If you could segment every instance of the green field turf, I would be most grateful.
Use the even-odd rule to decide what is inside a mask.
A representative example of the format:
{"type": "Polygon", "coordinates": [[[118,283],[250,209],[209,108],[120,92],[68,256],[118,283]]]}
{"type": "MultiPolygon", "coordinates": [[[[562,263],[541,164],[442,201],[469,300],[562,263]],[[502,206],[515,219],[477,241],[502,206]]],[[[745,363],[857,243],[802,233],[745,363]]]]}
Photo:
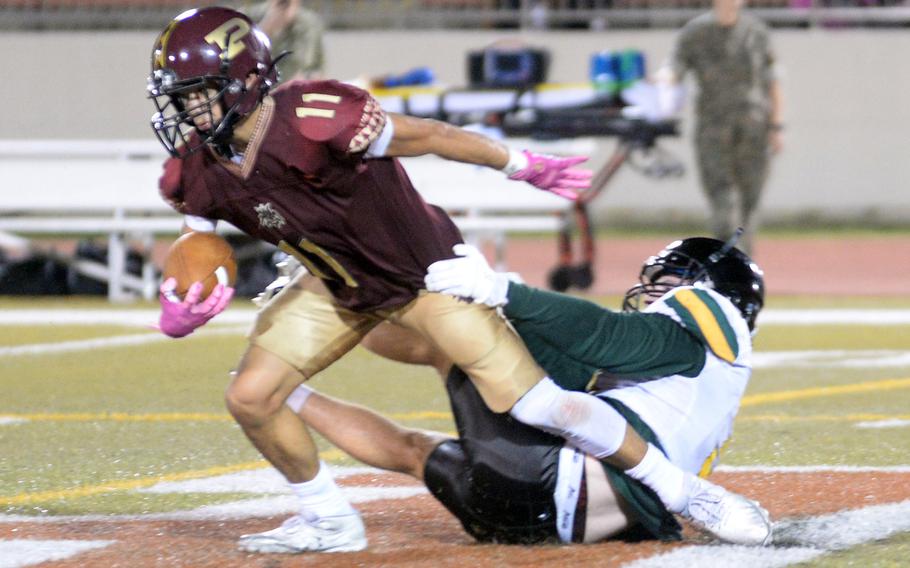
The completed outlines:
{"type": "MultiPolygon", "coordinates": [[[[204,329],[188,339],[37,355],[0,353],[3,393],[0,403],[0,512],[26,514],[140,513],[179,510],[239,499],[237,495],[137,493],[131,490],[181,476],[205,475],[219,468],[252,468],[260,459],[224,410],[222,398],[232,369],[246,345],[241,331],[221,336],[204,329]]],[[[910,427],[858,428],[858,422],[910,418],[910,384],[887,389],[875,387],[865,392],[827,394],[770,402],[745,403],[732,439],[721,456],[727,465],[827,465],[892,466],[910,464],[910,427]]],[[[815,364],[798,363],[756,368],[746,399],[771,393],[789,393],[815,387],[848,387],[893,379],[910,379],[910,366],[840,365],[861,350],[910,351],[910,325],[884,326],[852,325],[801,326],[763,325],[756,341],[756,353],[816,350],[832,350],[815,364]]],[[[441,382],[432,370],[384,361],[359,348],[312,381],[317,390],[368,405],[408,425],[445,431],[454,430],[441,382]]],[[[0,325],[0,347],[19,346],[128,335],[156,333],[140,327],[69,325],[0,325]]],[[[897,562],[907,550],[908,537],[900,536],[884,544],[879,543],[823,558],[838,565],[897,562]]],[[[825,301],[776,300],[777,309],[872,307],[907,308],[910,301],[825,301]]],[[[2,300],[4,310],[51,308],[110,309],[107,304],[91,301],[73,303],[2,300]]],[[[339,464],[354,464],[320,440],[326,459],[339,464]]]]}

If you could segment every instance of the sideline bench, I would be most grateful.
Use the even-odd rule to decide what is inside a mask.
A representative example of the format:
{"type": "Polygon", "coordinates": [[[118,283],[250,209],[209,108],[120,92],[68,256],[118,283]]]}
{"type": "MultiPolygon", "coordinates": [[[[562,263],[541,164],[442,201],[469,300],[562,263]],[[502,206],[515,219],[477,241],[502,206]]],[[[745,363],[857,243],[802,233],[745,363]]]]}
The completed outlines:
{"type": "MultiPolygon", "coordinates": [[[[157,183],[165,153],[156,140],[0,140],[0,166],[3,172],[3,185],[0,191],[0,247],[30,248],[36,236],[61,236],[107,235],[108,241],[108,265],[72,258],[66,260],[82,274],[108,283],[110,301],[126,301],[139,296],[149,299],[157,294],[157,285],[151,253],[155,235],[177,235],[183,220],[158,197],[157,183]],[[141,278],[126,273],[127,244],[137,242],[144,261],[141,278]]],[[[498,266],[504,267],[505,237],[509,233],[555,232],[561,229],[564,220],[559,214],[569,208],[568,202],[524,184],[508,181],[502,173],[474,166],[447,162],[435,157],[421,157],[402,161],[426,201],[446,209],[469,242],[494,241],[498,266]]],[[[570,151],[583,151],[576,140],[570,151]]],[[[219,231],[230,232],[236,228],[219,226],[219,231]]]]}

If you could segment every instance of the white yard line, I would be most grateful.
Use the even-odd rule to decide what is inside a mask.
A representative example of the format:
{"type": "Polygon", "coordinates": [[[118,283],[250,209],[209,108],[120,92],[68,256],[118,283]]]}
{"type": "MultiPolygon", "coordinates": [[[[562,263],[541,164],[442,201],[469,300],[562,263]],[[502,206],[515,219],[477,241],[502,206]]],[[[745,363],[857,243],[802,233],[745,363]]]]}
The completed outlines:
{"type": "MultiPolygon", "coordinates": [[[[237,520],[258,517],[269,517],[294,514],[300,511],[300,503],[295,495],[282,495],[200,507],[190,511],[144,515],[142,520],[237,520]]],[[[393,500],[404,499],[429,493],[424,486],[393,486],[391,487],[342,487],[342,492],[353,505],[379,500],[393,500]]]]}
{"type": "MultiPolygon", "coordinates": [[[[635,561],[624,566],[632,568],[676,568],[680,566],[756,568],[777,568],[811,560],[833,551],[842,550],[910,530],[910,500],[897,503],[874,506],[804,519],[785,519],[776,523],[774,530],[775,546],[760,548],[716,544],[681,547],[669,553],[635,561]]],[[[288,495],[279,475],[271,468],[223,475],[199,480],[162,483],[147,490],[159,493],[210,493],[243,492],[254,488],[259,497],[223,504],[204,506],[193,510],[143,515],[100,515],[35,517],[20,515],[0,515],[0,523],[30,523],[115,522],[153,520],[190,520],[239,519],[290,514],[297,510],[296,497],[288,495]]],[[[891,472],[910,473],[910,466],[882,467],[844,466],[723,466],[717,470],[735,473],[760,472],[812,473],[825,472],[891,472]]],[[[345,485],[342,481],[342,489],[352,502],[359,503],[383,499],[405,499],[427,493],[423,486],[402,486],[382,487],[345,485]]],[[[0,558],[26,558],[8,553],[17,546],[38,560],[16,560],[20,563],[0,564],[0,568],[17,568],[56,558],[37,556],[47,547],[44,541],[0,541],[0,558]]],[[[62,543],[51,553],[73,554],[91,547],[106,546],[109,541],[87,541],[85,549],[71,546],[72,541],[45,541],[62,543]]],[[[334,477],[342,480],[353,475],[367,473],[379,476],[384,474],[370,468],[338,468],[333,468],[334,477]]]]}
{"type": "MultiPolygon", "coordinates": [[[[40,355],[72,352],[121,347],[130,347],[173,340],[160,332],[112,336],[82,340],[65,341],[52,343],[30,344],[6,347],[0,347],[0,357],[40,355]]],[[[207,338],[206,337],[242,334],[248,331],[248,326],[233,326],[229,327],[214,327],[200,330],[192,335],[187,339],[207,338]]]]}
{"type": "MultiPolygon", "coordinates": [[[[779,351],[759,352],[753,353],[753,368],[762,369],[788,367],[814,367],[867,368],[910,367],[910,351],[888,350],[805,350],[801,351],[779,351]]],[[[158,332],[121,335],[78,340],[0,347],[0,357],[28,356],[65,353],[111,348],[132,347],[168,341],[172,339],[158,332]]],[[[196,339],[217,336],[245,334],[249,328],[244,325],[234,325],[202,328],[187,339],[196,339]]]]}
{"type": "MultiPolygon", "coordinates": [[[[94,515],[46,517],[40,518],[18,515],[0,515],[0,523],[23,523],[64,524],[79,522],[169,521],[237,520],[250,518],[289,515],[299,511],[299,502],[294,495],[282,495],[200,507],[192,510],[142,515],[94,515]]],[[[62,560],[85,551],[110,545],[116,541],[52,541],[30,540],[0,540],[0,568],[20,568],[54,560],[62,560]]],[[[405,499],[428,493],[423,486],[386,487],[343,487],[342,491],[352,504],[389,499],[405,499]]]]}
{"type": "MultiPolygon", "coordinates": [[[[0,314],[0,325],[108,325],[130,327],[147,327],[157,322],[160,312],[156,309],[100,309],[24,309],[20,310],[14,309],[3,310],[0,314]]],[[[243,308],[237,309],[231,308],[218,315],[216,322],[220,324],[250,324],[254,319],[256,310],[243,308]]]]}
{"type": "Polygon", "coordinates": [[[872,325],[905,325],[910,324],[910,309],[771,309],[762,311],[758,320],[758,325],[818,325],[847,324],[872,325]]]}
{"type": "MultiPolygon", "coordinates": [[[[238,520],[251,518],[287,515],[298,512],[300,507],[299,502],[294,495],[281,495],[240,500],[221,504],[203,506],[190,510],[161,513],[104,515],[96,514],[40,517],[24,515],[10,515],[0,514],[0,524],[9,523],[20,524],[27,523],[50,524],[62,524],[84,522],[164,521],[238,520]]],[[[425,486],[408,486],[368,487],[342,487],[342,491],[351,503],[357,504],[380,500],[395,500],[404,499],[428,493],[425,486]]]]}
{"type": "Polygon", "coordinates": [[[25,423],[29,420],[22,418],[4,417],[0,417],[0,425],[7,425],[25,423]]]}
{"type": "Polygon", "coordinates": [[[754,568],[775,568],[807,561],[831,552],[844,550],[866,543],[886,539],[893,535],[910,530],[910,501],[867,507],[804,519],[784,520],[774,525],[774,547],[758,548],[726,545],[692,546],[678,549],[672,552],[628,563],[624,568],[676,568],[680,566],[754,568]]]}
{"type": "Polygon", "coordinates": [[[746,466],[720,465],[715,470],[716,472],[735,473],[910,473],[910,465],[888,466],[860,466],[838,465],[808,465],[786,466],[766,466],[762,465],[746,466]]]}
{"type": "Polygon", "coordinates": [[[781,548],[771,547],[752,547],[729,545],[704,545],[680,548],[668,553],[650,557],[622,565],[625,568],[674,568],[687,567],[710,568],[776,568],[808,561],[823,555],[826,551],[808,547],[781,548]]]}
{"type": "MultiPolygon", "coordinates": [[[[291,494],[284,477],[278,471],[271,467],[263,468],[183,481],[171,481],[161,482],[149,487],[137,490],[143,493],[240,493],[271,494],[291,494]]],[[[354,475],[366,474],[381,475],[389,475],[381,470],[367,467],[349,467],[329,466],[335,480],[343,480],[354,475]]]]}
{"type": "Polygon", "coordinates": [[[103,540],[87,540],[83,541],[71,540],[36,540],[16,539],[14,540],[0,540],[0,568],[19,568],[36,565],[46,562],[64,560],[83,552],[108,546],[117,541],[103,540]]]}
{"type": "Polygon", "coordinates": [[[899,428],[903,428],[910,427],[910,420],[900,419],[887,419],[889,420],[867,421],[856,422],[853,427],[864,429],[876,429],[899,428]]]}
{"type": "MultiPolygon", "coordinates": [[[[858,368],[910,366],[910,351],[888,350],[809,350],[797,351],[758,352],[754,354],[754,368],[801,366],[854,367],[858,368]]],[[[158,310],[87,309],[77,310],[60,309],[56,310],[8,310],[0,312],[0,325],[106,325],[149,328],[157,321],[158,310]]],[[[910,310],[770,310],[763,314],[765,324],[807,325],[833,323],[850,323],[854,324],[877,323],[887,325],[910,324],[910,310]]],[[[105,348],[131,347],[170,340],[161,333],[120,335],[90,339],[0,347],[0,357],[37,355],[74,352],[105,348]]],[[[255,316],[255,310],[235,309],[221,314],[215,322],[193,334],[192,338],[246,333],[255,316]]]]}
{"type": "MultiPolygon", "coordinates": [[[[157,520],[191,520],[236,519],[273,516],[292,513],[300,509],[296,497],[292,496],[283,477],[273,468],[266,467],[259,469],[178,482],[162,482],[148,488],[136,491],[156,493],[249,493],[257,497],[228,503],[203,506],[192,510],[140,515],[93,515],[37,517],[25,515],[0,515],[0,523],[52,523],[157,520]]],[[[333,478],[341,482],[341,489],[353,504],[386,499],[403,499],[427,493],[423,485],[382,487],[345,485],[344,480],[352,476],[363,474],[391,477],[389,473],[374,468],[330,466],[333,478]]]]}
{"type": "Polygon", "coordinates": [[[782,367],[806,367],[870,368],[905,367],[910,366],[910,351],[900,350],[837,350],[772,351],[758,352],[753,353],[753,368],[758,369],[782,367]]]}
{"type": "MultiPolygon", "coordinates": [[[[144,326],[154,323],[158,317],[158,309],[138,309],[98,308],[96,309],[8,309],[0,312],[0,325],[105,325],[144,326]]],[[[759,319],[759,325],[820,325],[843,324],[880,325],[910,325],[910,309],[769,309],[762,312],[759,319]]],[[[216,322],[224,324],[247,324],[253,321],[257,310],[237,304],[218,316],[216,322]]]]}

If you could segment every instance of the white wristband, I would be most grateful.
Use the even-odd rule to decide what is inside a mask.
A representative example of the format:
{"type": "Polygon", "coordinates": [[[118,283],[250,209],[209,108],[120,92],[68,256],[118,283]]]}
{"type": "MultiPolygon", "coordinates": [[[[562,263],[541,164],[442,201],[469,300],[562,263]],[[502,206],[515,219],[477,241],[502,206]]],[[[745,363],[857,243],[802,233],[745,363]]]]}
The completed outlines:
{"type": "Polygon", "coordinates": [[[501,169],[508,177],[518,172],[527,168],[530,162],[524,152],[510,148],[509,151],[509,160],[505,167],[501,169]]]}
{"type": "Polygon", "coordinates": [[[303,385],[299,385],[289,396],[284,403],[295,413],[299,413],[301,408],[302,408],[313,391],[310,387],[303,385]]]}

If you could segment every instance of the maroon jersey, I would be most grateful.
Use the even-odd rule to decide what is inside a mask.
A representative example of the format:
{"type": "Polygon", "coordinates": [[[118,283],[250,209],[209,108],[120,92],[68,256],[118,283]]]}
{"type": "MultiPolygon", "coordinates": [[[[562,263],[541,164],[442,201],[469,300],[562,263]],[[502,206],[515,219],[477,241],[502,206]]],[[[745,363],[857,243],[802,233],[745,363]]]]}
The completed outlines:
{"type": "Polygon", "coordinates": [[[423,201],[397,159],[364,159],[363,153],[382,130],[387,117],[368,92],[334,81],[292,81],[277,89],[265,99],[241,164],[233,163],[206,148],[178,160],[168,160],[161,181],[162,196],[179,212],[229,222],[252,236],[272,243],[297,257],[315,275],[323,279],[342,306],[359,311],[393,307],[410,301],[423,286],[423,278],[430,263],[452,256],[452,246],[462,241],[459,231],[442,210],[423,201]]]}

